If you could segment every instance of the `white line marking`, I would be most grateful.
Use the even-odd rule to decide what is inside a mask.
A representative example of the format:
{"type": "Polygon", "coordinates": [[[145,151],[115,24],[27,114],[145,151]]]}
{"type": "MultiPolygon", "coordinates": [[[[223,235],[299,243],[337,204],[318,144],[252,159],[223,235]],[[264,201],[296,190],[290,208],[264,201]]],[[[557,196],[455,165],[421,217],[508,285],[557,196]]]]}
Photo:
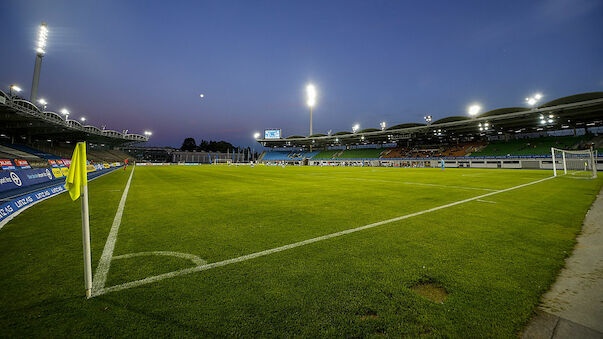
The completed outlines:
{"type": "Polygon", "coordinates": [[[104,288],[110,266],[112,256],[117,238],[119,226],[120,226],[126,200],[130,185],[136,166],[133,166],[131,173],[123,193],[108,237],[101,257],[94,276],[93,281],[92,293],[94,296],[95,291],[99,291],[104,288]]]}
{"type": "Polygon", "coordinates": [[[488,200],[478,199],[476,201],[488,203],[492,203],[496,204],[498,202],[488,200]]]}
{"type": "Polygon", "coordinates": [[[554,176],[542,179],[498,191],[485,194],[440,206],[394,218],[326,235],[258,252],[238,257],[217,262],[194,267],[166,273],[122,284],[100,289],[93,289],[93,297],[108,293],[122,290],[144,285],[166,279],[188,274],[207,270],[260,257],[325,240],[368,229],[428,213],[469,202],[493,195],[521,188],[555,178],[554,176]]]}
{"type": "Polygon", "coordinates": [[[192,254],[179,252],[167,251],[151,251],[149,252],[142,252],[126,254],[112,257],[112,260],[132,258],[136,257],[145,256],[171,256],[189,260],[193,262],[194,264],[198,266],[207,264],[207,262],[199,257],[192,254]]]}

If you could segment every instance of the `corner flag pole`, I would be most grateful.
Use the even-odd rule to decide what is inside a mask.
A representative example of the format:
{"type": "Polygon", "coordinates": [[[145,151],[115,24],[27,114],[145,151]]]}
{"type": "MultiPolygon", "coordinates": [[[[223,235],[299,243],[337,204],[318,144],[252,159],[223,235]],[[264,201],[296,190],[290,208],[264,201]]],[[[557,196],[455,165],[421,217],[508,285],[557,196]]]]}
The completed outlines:
{"type": "MultiPolygon", "coordinates": [[[[85,286],[86,290],[86,297],[91,298],[92,282],[91,254],[90,241],[89,216],[88,191],[88,186],[86,182],[84,182],[83,185],[81,204],[82,226],[83,247],[84,263],[85,286]]],[[[87,173],[83,174],[87,176],[87,173]]]]}

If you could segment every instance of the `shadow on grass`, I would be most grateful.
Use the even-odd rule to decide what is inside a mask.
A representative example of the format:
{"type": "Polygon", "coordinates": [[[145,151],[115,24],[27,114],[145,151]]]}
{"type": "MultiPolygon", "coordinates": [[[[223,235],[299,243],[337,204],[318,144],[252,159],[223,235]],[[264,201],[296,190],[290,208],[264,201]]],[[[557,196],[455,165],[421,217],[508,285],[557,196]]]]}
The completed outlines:
{"type": "Polygon", "coordinates": [[[149,310],[133,306],[105,296],[98,296],[93,299],[104,302],[117,308],[143,316],[150,319],[154,322],[168,324],[193,333],[197,336],[206,337],[217,337],[222,336],[225,334],[215,333],[207,330],[206,328],[187,323],[162,315],[156,314],[149,310]]]}

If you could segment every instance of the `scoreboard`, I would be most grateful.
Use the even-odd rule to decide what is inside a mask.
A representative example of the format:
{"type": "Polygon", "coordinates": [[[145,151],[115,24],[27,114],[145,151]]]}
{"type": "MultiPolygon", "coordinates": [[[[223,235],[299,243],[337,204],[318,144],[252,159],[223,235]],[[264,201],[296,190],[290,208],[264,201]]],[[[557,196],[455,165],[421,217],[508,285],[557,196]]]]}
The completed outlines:
{"type": "Polygon", "coordinates": [[[268,129],[264,131],[264,139],[280,139],[281,137],[281,130],[279,129],[268,129]]]}

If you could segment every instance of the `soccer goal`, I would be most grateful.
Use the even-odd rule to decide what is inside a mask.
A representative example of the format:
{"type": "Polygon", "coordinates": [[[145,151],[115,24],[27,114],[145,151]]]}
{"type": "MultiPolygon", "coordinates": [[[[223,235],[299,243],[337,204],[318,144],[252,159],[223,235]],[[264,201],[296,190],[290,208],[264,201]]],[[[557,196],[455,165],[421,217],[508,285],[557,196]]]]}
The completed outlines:
{"type": "Polygon", "coordinates": [[[583,150],[564,150],[555,148],[551,148],[553,169],[553,173],[556,177],[562,170],[564,174],[568,174],[579,177],[590,178],[597,178],[596,157],[597,157],[596,152],[591,149],[583,150]]]}
{"type": "Polygon", "coordinates": [[[222,158],[222,159],[217,158],[213,160],[214,165],[229,165],[229,167],[232,163],[232,159],[226,159],[222,158]]]}

